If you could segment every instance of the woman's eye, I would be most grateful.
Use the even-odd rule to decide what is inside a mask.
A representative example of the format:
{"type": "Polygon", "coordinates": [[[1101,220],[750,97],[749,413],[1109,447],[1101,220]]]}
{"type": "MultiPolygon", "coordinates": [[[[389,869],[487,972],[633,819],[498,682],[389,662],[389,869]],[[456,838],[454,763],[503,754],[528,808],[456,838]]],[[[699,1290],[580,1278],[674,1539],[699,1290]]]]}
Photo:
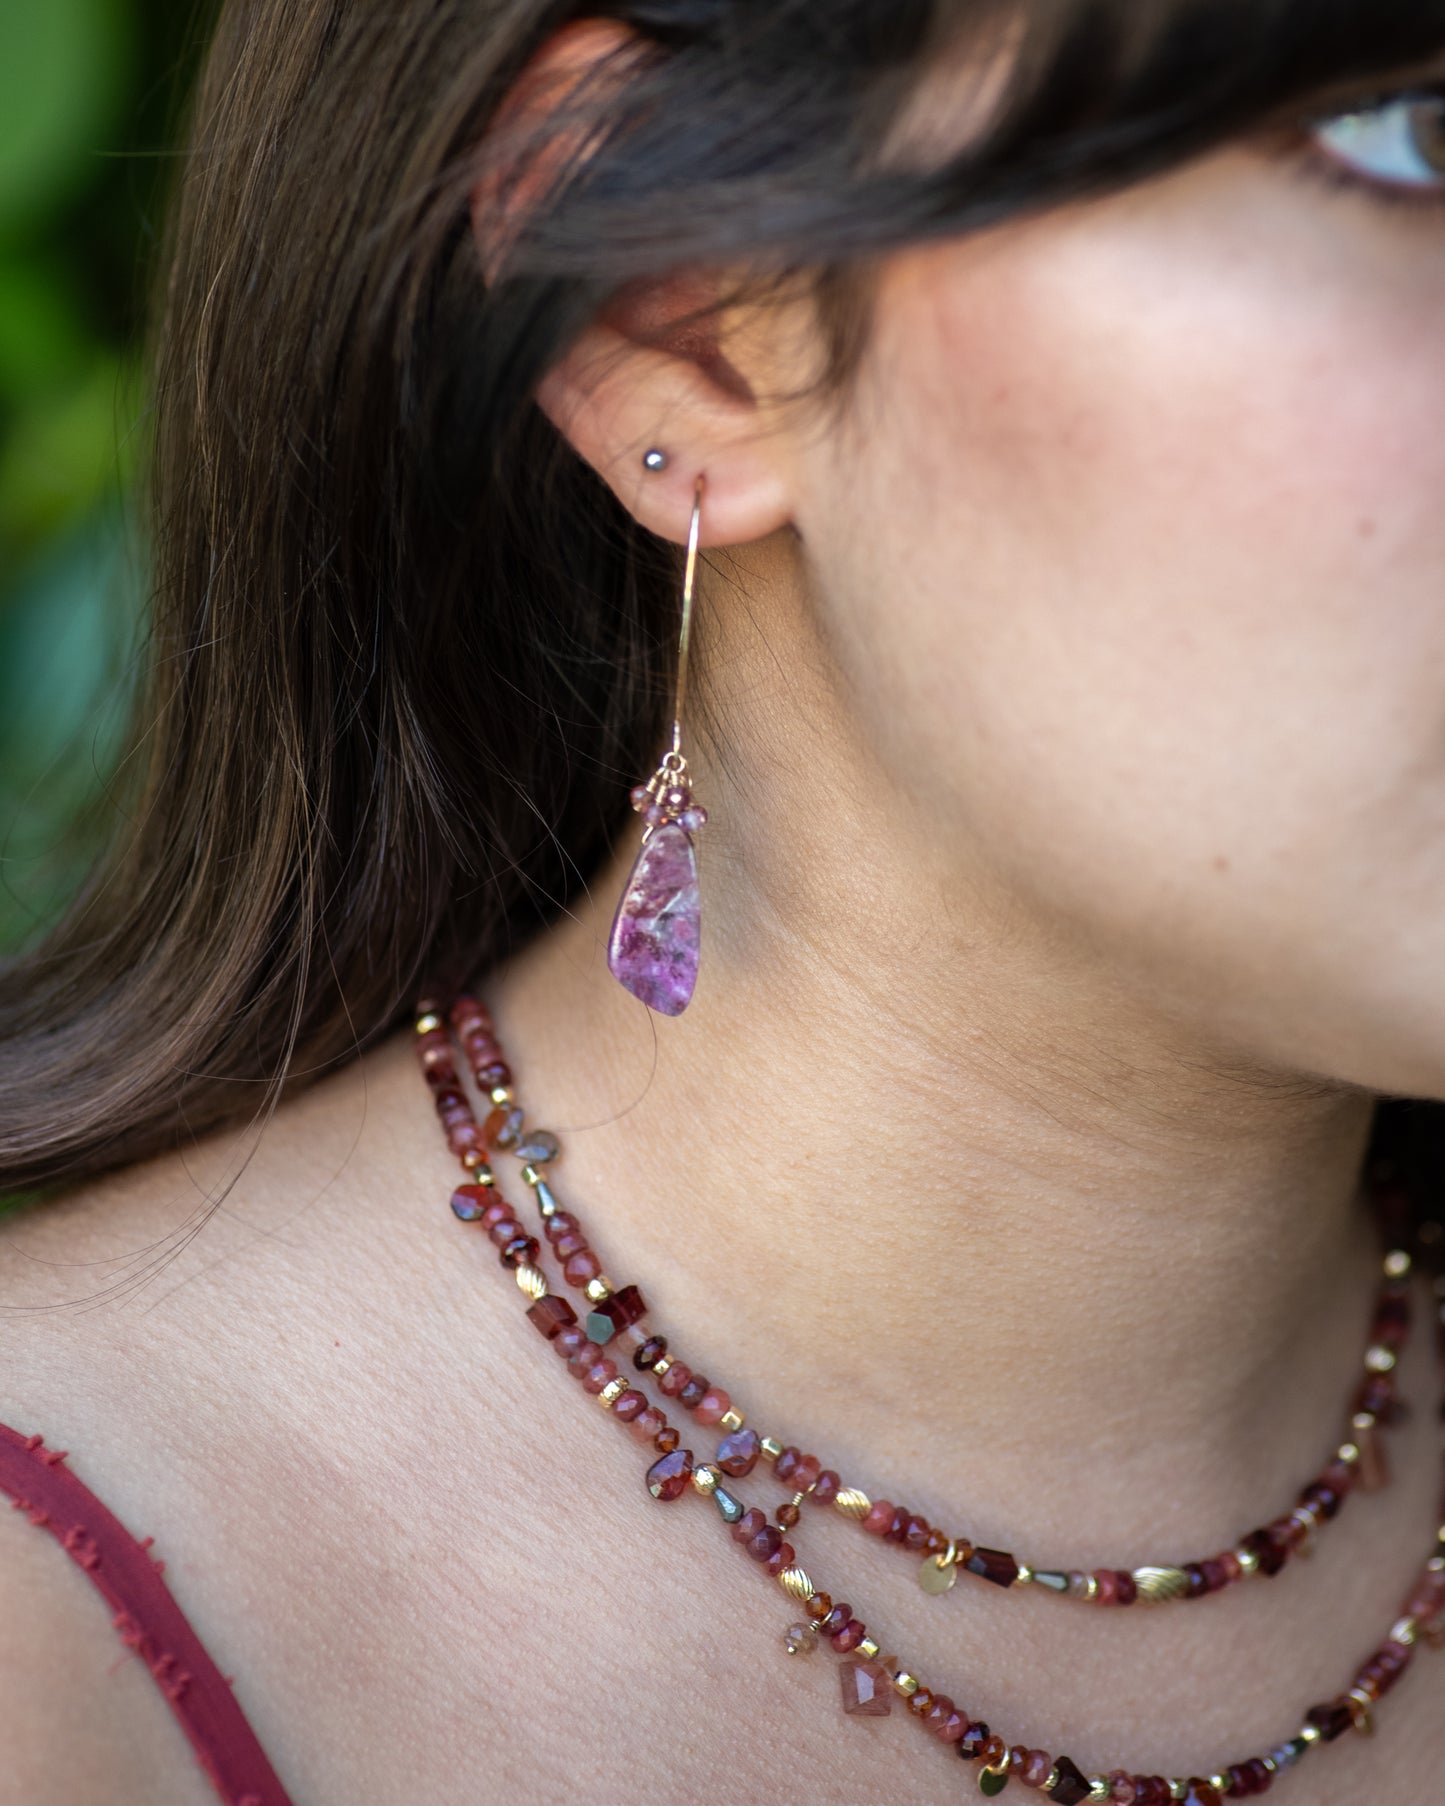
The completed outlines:
{"type": "Polygon", "coordinates": [[[1343,114],[1316,124],[1310,133],[1315,146],[1346,173],[1365,182],[1398,189],[1445,189],[1445,94],[1418,94],[1399,97],[1368,108],[1343,114]]]}

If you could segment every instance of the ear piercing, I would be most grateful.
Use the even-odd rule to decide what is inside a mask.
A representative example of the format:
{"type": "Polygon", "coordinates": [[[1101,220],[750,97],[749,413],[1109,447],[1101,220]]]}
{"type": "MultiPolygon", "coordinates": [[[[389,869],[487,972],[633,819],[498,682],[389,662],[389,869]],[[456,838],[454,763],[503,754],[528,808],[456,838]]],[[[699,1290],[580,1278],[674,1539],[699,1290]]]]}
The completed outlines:
{"type": "Polygon", "coordinates": [[[652,448],[645,452],[642,459],[644,467],[651,472],[658,472],[666,468],[669,461],[666,452],[660,449],[652,448]]]}

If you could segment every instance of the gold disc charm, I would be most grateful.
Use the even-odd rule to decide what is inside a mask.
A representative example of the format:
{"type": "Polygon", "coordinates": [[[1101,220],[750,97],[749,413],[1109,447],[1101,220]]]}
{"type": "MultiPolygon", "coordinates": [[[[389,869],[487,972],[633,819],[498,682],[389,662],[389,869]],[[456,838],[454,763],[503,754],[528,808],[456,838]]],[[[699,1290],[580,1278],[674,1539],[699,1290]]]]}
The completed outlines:
{"type": "Polygon", "coordinates": [[[934,1595],[945,1593],[957,1583],[958,1569],[945,1555],[926,1558],[920,1568],[918,1576],[920,1586],[926,1593],[934,1595]]]}

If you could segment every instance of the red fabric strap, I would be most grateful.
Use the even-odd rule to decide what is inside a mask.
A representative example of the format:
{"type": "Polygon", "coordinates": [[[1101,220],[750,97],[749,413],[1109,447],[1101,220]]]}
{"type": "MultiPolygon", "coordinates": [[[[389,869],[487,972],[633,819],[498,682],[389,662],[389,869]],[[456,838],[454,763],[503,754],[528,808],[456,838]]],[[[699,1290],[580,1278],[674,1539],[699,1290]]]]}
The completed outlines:
{"type": "Polygon", "coordinates": [[[31,1522],[49,1530],[111,1605],[114,1625],[123,1643],[139,1652],[187,1734],[200,1764],[227,1806],[293,1806],[233,1695],[229,1681],[219,1671],[161,1578],[166,1563],[149,1555],[152,1537],[139,1543],[93,1493],[64,1465],[67,1451],[46,1449],[40,1435],[24,1436],[0,1422],[0,1491],[11,1496],[12,1508],[26,1512],[31,1522]]]}

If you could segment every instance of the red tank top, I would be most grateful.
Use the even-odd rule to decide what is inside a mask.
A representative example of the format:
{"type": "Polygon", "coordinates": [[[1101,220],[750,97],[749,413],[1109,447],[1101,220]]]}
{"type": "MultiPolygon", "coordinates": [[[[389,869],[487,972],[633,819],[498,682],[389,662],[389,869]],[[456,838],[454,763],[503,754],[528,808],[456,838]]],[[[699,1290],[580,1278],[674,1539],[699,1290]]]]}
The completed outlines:
{"type": "Polygon", "coordinates": [[[85,1572],[112,1609],[112,1622],[123,1642],[141,1655],[188,1737],[200,1764],[226,1806],[291,1806],[291,1802],[232,1693],[230,1680],[220,1673],[162,1579],[165,1563],[149,1554],[153,1538],[138,1541],[65,1464],[67,1451],[46,1449],[40,1435],[25,1436],[0,1423],[0,1491],[37,1526],[47,1529],[85,1572]]]}

